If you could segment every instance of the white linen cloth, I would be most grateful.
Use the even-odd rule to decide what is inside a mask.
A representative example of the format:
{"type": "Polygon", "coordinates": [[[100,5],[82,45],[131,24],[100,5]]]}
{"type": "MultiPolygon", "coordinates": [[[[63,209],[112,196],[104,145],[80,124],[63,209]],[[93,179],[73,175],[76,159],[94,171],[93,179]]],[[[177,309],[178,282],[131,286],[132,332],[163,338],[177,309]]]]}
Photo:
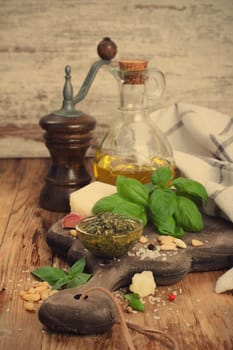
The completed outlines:
{"type": "Polygon", "coordinates": [[[233,290],[233,267],[219,277],[217,280],[215,288],[215,292],[218,293],[224,293],[224,292],[233,290]]]}
{"type": "Polygon", "coordinates": [[[166,108],[156,111],[151,114],[151,120],[161,129],[168,139],[174,152],[174,157],[176,165],[180,171],[181,175],[198,181],[204,185],[209,196],[207,203],[204,207],[204,212],[209,215],[222,217],[233,222],[233,117],[202,107],[183,103],[179,103],[166,108]]]}

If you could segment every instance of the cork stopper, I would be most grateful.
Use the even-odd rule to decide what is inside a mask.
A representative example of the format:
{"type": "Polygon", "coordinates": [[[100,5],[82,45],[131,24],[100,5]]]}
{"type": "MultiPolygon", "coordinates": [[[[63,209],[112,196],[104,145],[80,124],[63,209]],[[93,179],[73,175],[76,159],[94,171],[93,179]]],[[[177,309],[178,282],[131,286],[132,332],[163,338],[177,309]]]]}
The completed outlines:
{"type": "Polygon", "coordinates": [[[144,84],[147,77],[146,70],[148,65],[148,61],[146,60],[120,60],[119,63],[119,67],[122,73],[124,84],[132,84],[130,85],[139,84],[144,84]]]}
{"type": "Polygon", "coordinates": [[[148,64],[148,61],[146,60],[120,60],[119,62],[119,66],[121,70],[126,71],[135,71],[133,72],[139,71],[143,71],[147,68],[148,64]]]}

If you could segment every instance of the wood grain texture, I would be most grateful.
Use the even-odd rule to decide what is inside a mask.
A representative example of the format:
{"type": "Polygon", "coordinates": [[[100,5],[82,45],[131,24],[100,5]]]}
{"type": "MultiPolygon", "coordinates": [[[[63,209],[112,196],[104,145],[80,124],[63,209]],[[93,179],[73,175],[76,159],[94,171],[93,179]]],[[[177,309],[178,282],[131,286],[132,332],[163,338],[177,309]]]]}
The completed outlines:
{"type": "MultiPolygon", "coordinates": [[[[79,0],[75,1],[71,0],[64,1],[58,0],[39,2],[35,0],[21,0],[19,5],[17,0],[0,0],[0,21],[1,25],[0,40],[0,71],[1,75],[0,94],[0,157],[24,156],[29,157],[48,157],[48,152],[42,141],[42,131],[37,124],[41,117],[60,108],[62,101],[62,91],[64,79],[64,67],[68,62],[72,67],[72,79],[75,93],[79,90],[90,66],[97,59],[96,46],[104,36],[110,36],[118,45],[118,58],[135,57],[147,57],[150,61],[150,65],[160,68],[166,75],[167,87],[163,98],[158,101],[158,108],[177,102],[193,103],[214,109],[224,113],[232,114],[233,77],[233,66],[232,62],[233,52],[233,2],[229,0],[218,1],[214,0],[173,0],[141,1],[133,0],[129,2],[108,0],[87,2],[79,0]]],[[[109,124],[112,118],[117,116],[117,86],[112,77],[104,69],[98,75],[88,95],[79,107],[95,117],[98,121],[97,135],[99,139],[103,132],[103,124],[109,124]]]]}
{"type": "MultiPolygon", "coordinates": [[[[48,159],[16,159],[9,160],[1,159],[0,164],[0,228],[0,255],[1,259],[0,270],[0,350],[10,349],[23,350],[27,349],[40,350],[86,350],[127,350],[119,327],[117,323],[110,332],[92,336],[79,336],[51,333],[45,330],[38,320],[37,313],[28,313],[23,308],[23,303],[17,293],[31,285],[33,279],[29,272],[37,267],[48,265],[67,267],[66,263],[53,254],[45,242],[45,235],[49,227],[63,216],[63,213],[52,213],[44,211],[38,208],[38,202],[39,194],[48,165],[48,159]]],[[[232,331],[233,317],[233,302],[232,295],[228,293],[217,295],[214,291],[215,284],[222,271],[190,273],[182,281],[170,286],[159,286],[156,291],[156,295],[161,301],[151,305],[146,298],[145,313],[125,314],[127,319],[139,325],[156,328],[169,333],[177,340],[179,350],[231,350],[233,346],[233,335],[232,331]],[[172,290],[177,292],[177,299],[172,303],[167,300],[167,296],[172,290]]],[[[153,341],[131,331],[136,349],[155,350],[161,350],[168,349],[159,340],[153,341]]]]}

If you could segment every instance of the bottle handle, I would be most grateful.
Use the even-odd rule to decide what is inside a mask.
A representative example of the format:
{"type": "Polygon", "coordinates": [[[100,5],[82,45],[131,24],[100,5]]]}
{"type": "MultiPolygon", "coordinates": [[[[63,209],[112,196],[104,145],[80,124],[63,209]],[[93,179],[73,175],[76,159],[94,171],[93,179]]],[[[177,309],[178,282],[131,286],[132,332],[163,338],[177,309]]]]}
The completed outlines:
{"type": "Polygon", "coordinates": [[[151,88],[148,87],[150,91],[146,92],[148,93],[147,95],[149,99],[149,108],[153,110],[153,109],[157,108],[156,107],[155,103],[150,104],[151,100],[156,100],[162,96],[165,90],[166,85],[166,81],[164,73],[159,70],[155,68],[151,68],[147,71],[149,71],[149,81],[147,85],[148,86],[152,81],[154,85],[155,83],[155,88],[154,86],[151,88]]]}

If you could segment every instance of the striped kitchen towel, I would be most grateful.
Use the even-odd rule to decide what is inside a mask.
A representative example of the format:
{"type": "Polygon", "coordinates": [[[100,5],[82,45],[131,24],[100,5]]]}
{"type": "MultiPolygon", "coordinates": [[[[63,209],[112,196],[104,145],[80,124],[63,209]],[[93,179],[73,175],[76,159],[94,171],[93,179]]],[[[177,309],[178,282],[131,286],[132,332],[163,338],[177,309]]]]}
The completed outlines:
{"type": "Polygon", "coordinates": [[[173,149],[176,166],[180,170],[181,175],[198,181],[204,185],[208,193],[209,197],[208,201],[204,208],[205,214],[216,216],[220,216],[233,222],[233,118],[227,115],[202,107],[194,105],[182,103],[178,103],[169,107],[153,112],[150,119],[160,128],[167,137],[173,149]]]}

